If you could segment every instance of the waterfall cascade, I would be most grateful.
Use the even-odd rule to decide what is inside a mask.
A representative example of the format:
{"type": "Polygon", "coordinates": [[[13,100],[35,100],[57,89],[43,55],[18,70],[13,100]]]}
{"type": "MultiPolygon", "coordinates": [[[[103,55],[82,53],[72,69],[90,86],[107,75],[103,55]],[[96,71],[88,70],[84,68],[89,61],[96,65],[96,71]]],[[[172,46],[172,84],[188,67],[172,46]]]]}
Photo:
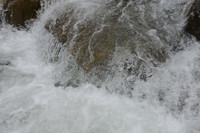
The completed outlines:
{"type": "Polygon", "coordinates": [[[161,0],[56,0],[43,0],[41,3],[41,9],[38,13],[38,18],[33,22],[27,22],[26,28],[17,28],[6,23],[5,14],[1,5],[0,44],[0,132],[5,133],[92,133],[152,133],[200,133],[200,116],[199,112],[200,106],[200,46],[198,41],[193,37],[184,32],[188,13],[193,1],[183,0],[175,0],[173,1],[161,0]]]}

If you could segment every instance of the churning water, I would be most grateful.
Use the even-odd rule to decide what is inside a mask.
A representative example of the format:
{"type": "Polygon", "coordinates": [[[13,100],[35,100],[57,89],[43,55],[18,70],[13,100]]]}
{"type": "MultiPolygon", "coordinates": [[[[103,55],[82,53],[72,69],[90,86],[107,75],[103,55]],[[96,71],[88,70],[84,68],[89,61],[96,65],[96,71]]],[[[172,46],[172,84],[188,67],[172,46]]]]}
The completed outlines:
{"type": "Polygon", "coordinates": [[[0,26],[0,133],[200,133],[200,44],[193,38],[186,35],[182,32],[185,22],[188,9],[193,1],[183,0],[137,0],[133,1],[101,0],[66,0],[50,1],[43,1],[43,8],[38,19],[33,24],[29,24],[27,29],[17,29],[3,22],[0,26]],[[99,82],[97,78],[87,78],[92,75],[85,74],[78,66],[71,55],[44,27],[49,19],[56,19],[55,9],[59,13],[72,4],[76,6],[72,7],[77,10],[72,14],[79,14],[81,10],[85,16],[81,16],[79,22],[89,15],[91,17],[95,11],[111,14],[119,9],[121,13],[118,17],[119,23],[125,26],[128,32],[116,33],[120,39],[120,34],[127,40],[131,39],[135,40],[137,46],[141,44],[145,46],[136,50],[137,59],[131,52],[126,49],[121,49],[123,44],[116,48],[110,63],[113,68],[106,73],[106,80],[99,82]],[[150,76],[145,80],[131,74],[123,73],[123,66],[120,64],[126,56],[127,65],[139,58],[150,68],[140,71],[145,72],[150,76]],[[159,49],[159,47],[167,47],[166,51],[168,56],[165,62],[155,66],[150,62],[150,57],[142,56],[143,50],[147,44],[159,49]],[[75,84],[67,82],[70,80],[76,81],[78,78],[79,82],[75,84]]]}

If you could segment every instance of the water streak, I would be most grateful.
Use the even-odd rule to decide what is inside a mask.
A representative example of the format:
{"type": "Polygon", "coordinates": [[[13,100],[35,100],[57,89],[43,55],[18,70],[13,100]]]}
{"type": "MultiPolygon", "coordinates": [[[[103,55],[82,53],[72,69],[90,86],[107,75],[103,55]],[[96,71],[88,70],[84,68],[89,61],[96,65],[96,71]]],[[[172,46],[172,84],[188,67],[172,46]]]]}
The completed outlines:
{"type": "Polygon", "coordinates": [[[29,30],[17,29],[3,22],[0,27],[0,132],[5,133],[87,133],[169,133],[199,133],[200,116],[199,112],[200,106],[200,50],[199,43],[193,38],[184,35],[183,28],[185,24],[187,11],[192,1],[182,0],[166,1],[168,0],[137,0],[133,1],[108,0],[101,1],[97,0],[69,0],[49,1],[42,1],[42,9],[38,18],[33,24],[29,24],[29,30]],[[77,64],[76,57],[70,53],[70,50],[76,42],[76,38],[80,35],[79,29],[80,24],[84,24],[99,21],[90,39],[88,47],[91,63],[95,52],[92,44],[95,39],[95,36],[114,23],[115,35],[117,36],[114,51],[107,62],[107,67],[106,71],[100,71],[98,67],[91,70],[88,74],[77,64]],[[51,19],[51,23],[56,25],[56,19],[66,11],[71,11],[73,7],[73,16],[67,16],[71,19],[62,25],[62,29],[66,30],[75,17],[77,22],[74,23],[69,32],[72,37],[64,43],[60,43],[51,33],[44,28],[51,19]],[[150,54],[145,53],[149,47],[156,51],[165,50],[167,54],[166,61],[159,61],[150,54]],[[134,52],[129,49],[133,46],[132,40],[135,46],[134,52]],[[136,68],[139,62],[141,67],[136,68]]]}

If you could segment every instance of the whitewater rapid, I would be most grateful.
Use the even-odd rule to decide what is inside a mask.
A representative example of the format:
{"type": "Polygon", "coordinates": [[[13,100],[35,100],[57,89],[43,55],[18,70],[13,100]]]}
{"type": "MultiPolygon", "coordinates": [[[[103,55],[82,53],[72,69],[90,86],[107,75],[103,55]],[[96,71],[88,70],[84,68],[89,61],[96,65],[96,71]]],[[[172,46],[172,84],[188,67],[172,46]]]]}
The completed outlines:
{"type": "MultiPolygon", "coordinates": [[[[55,86],[55,83],[61,80],[66,81],[68,77],[72,77],[74,72],[66,70],[66,65],[75,63],[70,60],[70,55],[66,52],[63,56],[69,55],[69,57],[65,57],[59,62],[55,62],[51,60],[54,57],[57,50],[55,44],[59,46],[51,34],[44,30],[44,23],[49,14],[48,9],[35,23],[31,24],[28,30],[22,29],[18,29],[6,24],[2,24],[0,28],[0,121],[0,133],[200,133],[200,116],[199,112],[200,94],[200,44],[193,38],[185,36],[182,37],[180,43],[184,46],[184,50],[178,52],[170,55],[169,59],[154,70],[154,74],[147,81],[137,80],[132,87],[133,90],[126,95],[122,95],[119,93],[110,93],[108,87],[115,87],[118,80],[121,84],[121,78],[116,76],[110,81],[99,87],[89,82],[82,83],[78,86],[55,86]]],[[[161,3],[166,5],[166,1],[162,0],[161,3]]],[[[127,78],[131,79],[131,76],[127,78]]]]}

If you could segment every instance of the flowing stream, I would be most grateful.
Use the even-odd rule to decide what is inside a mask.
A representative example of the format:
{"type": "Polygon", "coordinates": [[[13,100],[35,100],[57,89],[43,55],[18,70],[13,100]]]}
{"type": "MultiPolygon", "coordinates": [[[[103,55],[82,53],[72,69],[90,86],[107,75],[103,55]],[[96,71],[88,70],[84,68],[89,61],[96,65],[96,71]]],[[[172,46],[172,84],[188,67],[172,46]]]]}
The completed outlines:
{"type": "MultiPolygon", "coordinates": [[[[38,19],[33,23],[27,24],[28,28],[24,29],[15,28],[3,21],[0,26],[0,133],[200,133],[200,45],[195,38],[185,34],[183,30],[187,17],[188,10],[193,1],[183,0],[111,0],[44,0],[42,3],[42,9],[38,13],[38,19]],[[115,31],[118,38],[123,37],[125,41],[114,41],[120,43],[116,47],[108,66],[109,70],[102,73],[104,80],[91,74],[98,73],[94,68],[88,75],[78,66],[74,58],[63,44],[59,43],[51,33],[45,29],[45,24],[50,20],[54,20],[72,4],[75,11],[71,14],[78,16],[77,23],[93,18],[95,15],[99,15],[104,20],[100,23],[103,28],[105,26],[110,27],[110,18],[113,12],[120,12],[117,21],[120,22],[115,31]],[[147,45],[159,50],[164,47],[168,56],[165,61],[156,61],[152,63],[155,59],[150,56],[142,56],[147,45]],[[144,64],[138,71],[142,73],[146,71],[147,79],[142,79],[139,73],[136,77],[133,72],[132,74],[124,72],[122,63],[126,62],[128,68],[138,59],[143,60],[144,64]],[[128,40],[134,40],[137,47],[136,52],[138,56],[133,55],[127,48],[122,48],[128,40]],[[120,28],[125,29],[121,32],[120,28]]],[[[92,59],[93,48],[88,47],[91,59],[92,59]]],[[[77,35],[77,30],[73,31],[73,40],[77,35]]],[[[69,45],[74,42],[70,40],[69,45]]],[[[76,29],[77,24],[73,24],[76,29]]]]}

